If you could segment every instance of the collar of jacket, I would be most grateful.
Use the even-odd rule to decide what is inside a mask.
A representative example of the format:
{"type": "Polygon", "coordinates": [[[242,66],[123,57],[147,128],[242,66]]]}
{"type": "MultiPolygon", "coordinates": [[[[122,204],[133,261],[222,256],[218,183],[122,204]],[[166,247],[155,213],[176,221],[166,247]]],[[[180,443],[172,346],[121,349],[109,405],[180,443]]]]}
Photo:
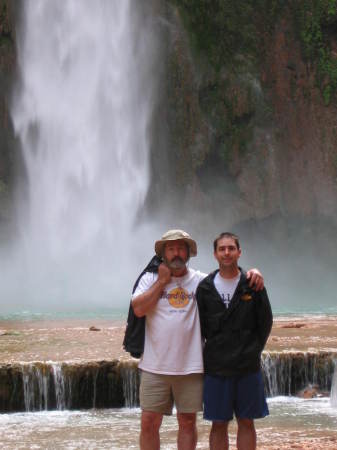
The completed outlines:
{"type": "MultiPolygon", "coordinates": [[[[227,321],[232,314],[237,308],[239,306],[241,297],[245,294],[251,292],[247,279],[246,272],[239,267],[241,274],[239,282],[232,297],[229,307],[224,310],[222,320],[227,321]]],[[[220,271],[217,269],[208,276],[204,281],[207,281],[203,285],[203,289],[211,295],[218,299],[218,301],[222,303],[221,297],[215,287],[214,283],[214,279],[215,275],[220,271]]]]}

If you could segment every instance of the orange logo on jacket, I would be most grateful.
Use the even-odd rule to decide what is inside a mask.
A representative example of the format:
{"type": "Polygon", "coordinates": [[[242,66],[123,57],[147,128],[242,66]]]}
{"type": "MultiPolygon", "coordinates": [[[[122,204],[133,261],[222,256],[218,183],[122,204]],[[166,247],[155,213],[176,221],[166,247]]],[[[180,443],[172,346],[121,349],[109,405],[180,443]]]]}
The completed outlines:
{"type": "Polygon", "coordinates": [[[245,294],[241,296],[241,299],[245,301],[249,301],[252,300],[252,296],[249,294],[245,294]]]}

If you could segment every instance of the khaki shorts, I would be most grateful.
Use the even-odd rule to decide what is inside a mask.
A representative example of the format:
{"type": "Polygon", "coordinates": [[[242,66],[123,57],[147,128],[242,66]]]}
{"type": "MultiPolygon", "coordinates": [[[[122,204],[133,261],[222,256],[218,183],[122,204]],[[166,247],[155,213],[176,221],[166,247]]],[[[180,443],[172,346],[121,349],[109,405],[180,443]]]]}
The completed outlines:
{"type": "Polygon", "coordinates": [[[174,403],[178,413],[195,413],[202,410],[203,374],[198,373],[183,375],[165,375],[141,371],[140,398],[140,403],[141,409],[145,411],[158,412],[167,415],[171,415],[174,403]]]}

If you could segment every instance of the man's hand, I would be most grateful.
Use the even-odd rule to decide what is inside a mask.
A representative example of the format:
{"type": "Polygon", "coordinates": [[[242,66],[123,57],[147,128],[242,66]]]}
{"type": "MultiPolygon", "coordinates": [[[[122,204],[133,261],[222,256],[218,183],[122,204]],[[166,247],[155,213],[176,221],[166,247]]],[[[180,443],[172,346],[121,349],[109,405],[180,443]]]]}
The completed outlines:
{"type": "Polygon", "coordinates": [[[164,290],[166,285],[171,281],[171,271],[165,264],[161,263],[158,268],[158,277],[155,283],[145,292],[136,297],[132,299],[132,304],[134,312],[137,317],[142,317],[151,312],[156,305],[164,290]]]}
{"type": "Polygon", "coordinates": [[[158,268],[158,281],[162,286],[166,286],[171,280],[171,271],[166,264],[162,263],[161,263],[158,268]]]}
{"type": "Polygon", "coordinates": [[[261,291],[264,287],[264,280],[259,270],[255,268],[251,269],[247,272],[247,278],[249,281],[249,285],[253,290],[257,291],[261,291]]]}

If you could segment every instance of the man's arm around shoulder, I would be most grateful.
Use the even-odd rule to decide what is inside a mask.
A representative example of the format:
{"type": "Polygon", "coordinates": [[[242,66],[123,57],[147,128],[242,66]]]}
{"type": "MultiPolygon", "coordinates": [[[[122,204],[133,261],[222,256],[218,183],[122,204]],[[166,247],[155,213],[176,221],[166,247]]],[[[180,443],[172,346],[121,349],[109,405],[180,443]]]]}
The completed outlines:
{"type": "Polygon", "coordinates": [[[134,312],[137,317],[142,317],[149,313],[156,305],[158,301],[161,296],[166,285],[170,282],[171,278],[171,273],[169,268],[165,264],[160,264],[158,268],[158,279],[152,285],[149,289],[137,296],[132,299],[132,305],[134,312]]]}

